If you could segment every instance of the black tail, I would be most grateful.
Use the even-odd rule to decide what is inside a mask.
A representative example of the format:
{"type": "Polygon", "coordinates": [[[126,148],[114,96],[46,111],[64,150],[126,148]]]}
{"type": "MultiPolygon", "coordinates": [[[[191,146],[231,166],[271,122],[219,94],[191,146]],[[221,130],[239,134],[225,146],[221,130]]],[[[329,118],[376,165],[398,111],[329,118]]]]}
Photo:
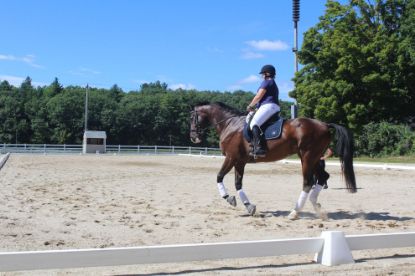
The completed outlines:
{"type": "Polygon", "coordinates": [[[353,158],[354,148],[353,144],[354,144],[352,135],[348,131],[345,127],[331,123],[328,126],[335,129],[335,137],[337,141],[336,148],[335,152],[339,155],[340,159],[342,172],[345,179],[347,190],[352,193],[356,192],[356,183],[354,170],[353,165],[353,158]]]}

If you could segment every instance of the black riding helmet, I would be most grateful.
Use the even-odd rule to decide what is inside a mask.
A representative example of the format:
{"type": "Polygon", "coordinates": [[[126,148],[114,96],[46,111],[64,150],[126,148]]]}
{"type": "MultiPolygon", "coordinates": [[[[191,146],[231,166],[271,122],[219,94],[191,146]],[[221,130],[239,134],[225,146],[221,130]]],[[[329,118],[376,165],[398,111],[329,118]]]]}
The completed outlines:
{"type": "Polygon", "coordinates": [[[268,73],[273,77],[276,75],[276,70],[274,66],[272,65],[264,65],[261,70],[259,74],[268,73]]]}

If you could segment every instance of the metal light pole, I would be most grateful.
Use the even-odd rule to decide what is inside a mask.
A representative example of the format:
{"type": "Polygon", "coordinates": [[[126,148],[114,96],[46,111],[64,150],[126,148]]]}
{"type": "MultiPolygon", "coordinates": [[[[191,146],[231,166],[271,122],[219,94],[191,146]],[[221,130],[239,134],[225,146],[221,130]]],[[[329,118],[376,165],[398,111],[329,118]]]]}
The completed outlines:
{"type": "Polygon", "coordinates": [[[85,118],[84,127],[84,131],[87,131],[88,129],[88,92],[89,88],[88,83],[86,87],[85,104],[85,118]]]}
{"type": "MultiPolygon", "coordinates": [[[[300,0],[293,0],[293,12],[294,32],[294,46],[292,50],[294,54],[295,58],[295,73],[299,72],[298,71],[298,22],[300,18],[300,0]]],[[[298,108],[296,99],[295,98],[295,103],[291,107],[291,118],[296,118],[297,116],[298,108]]]]}

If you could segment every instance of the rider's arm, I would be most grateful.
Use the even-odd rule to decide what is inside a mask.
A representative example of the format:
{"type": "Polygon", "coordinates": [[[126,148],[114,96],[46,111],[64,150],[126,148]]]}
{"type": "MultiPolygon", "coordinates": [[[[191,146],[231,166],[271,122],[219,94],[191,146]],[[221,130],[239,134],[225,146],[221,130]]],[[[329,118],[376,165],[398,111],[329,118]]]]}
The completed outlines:
{"type": "Polygon", "coordinates": [[[256,104],[259,102],[266,92],[266,89],[262,88],[260,88],[257,93],[255,97],[253,98],[251,102],[248,106],[248,107],[252,107],[250,108],[254,109],[256,104]]]}

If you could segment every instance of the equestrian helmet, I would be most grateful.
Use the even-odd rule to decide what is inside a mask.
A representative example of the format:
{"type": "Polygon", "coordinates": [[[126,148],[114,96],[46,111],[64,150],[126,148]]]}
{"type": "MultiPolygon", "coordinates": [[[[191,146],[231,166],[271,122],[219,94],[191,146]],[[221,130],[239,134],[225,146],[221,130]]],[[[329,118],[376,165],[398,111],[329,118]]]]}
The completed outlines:
{"type": "Polygon", "coordinates": [[[275,76],[276,74],[276,70],[274,66],[272,65],[264,65],[261,70],[259,74],[269,73],[271,76],[275,76]]]}

